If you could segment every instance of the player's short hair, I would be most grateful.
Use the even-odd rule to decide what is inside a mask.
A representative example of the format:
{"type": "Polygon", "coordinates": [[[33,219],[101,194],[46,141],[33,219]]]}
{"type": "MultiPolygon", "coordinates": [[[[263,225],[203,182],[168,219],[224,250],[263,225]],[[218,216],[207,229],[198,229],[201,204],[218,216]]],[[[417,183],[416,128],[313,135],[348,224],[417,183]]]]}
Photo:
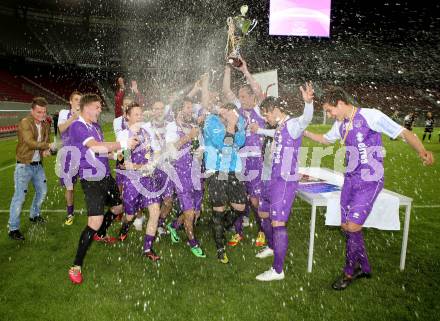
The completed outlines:
{"type": "Polygon", "coordinates": [[[159,98],[155,98],[157,99],[153,99],[149,105],[149,109],[151,109],[152,110],[154,105],[158,103],[161,103],[163,105],[163,109],[165,109],[165,105],[166,105],[164,101],[165,100],[163,100],[159,98]]]}
{"type": "Polygon", "coordinates": [[[260,105],[260,109],[264,112],[272,111],[276,108],[281,109],[279,110],[287,114],[287,102],[283,99],[279,98],[281,97],[268,96],[262,101],[260,105]]]}
{"type": "Polygon", "coordinates": [[[80,110],[82,111],[85,105],[95,102],[102,102],[101,98],[96,94],[91,93],[87,93],[83,95],[82,96],[80,102],[80,110]]]}
{"type": "Polygon", "coordinates": [[[185,96],[183,99],[183,103],[186,102],[194,103],[194,99],[188,96],[185,96]]]}
{"type": "Polygon", "coordinates": [[[239,89],[239,90],[243,89],[247,90],[247,93],[252,96],[253,95],[255,95],[255,93],[252,88],[250,84],[246,84],[242,85],[239,89]]]}
{"type": "Polygon", "coordinates": [[[130,115],[132,110],[132,109],[137,107],[142,108],[139,103],[135,102],[130,103],[128,106],[127,106],[125,111],[127,115],[130,115]]]}
{"type": "Polygon", "coordinates": [[[82,96],[82,95],[79,91],[75,90],[70,94],[69,99],[70,102],[74,96],[77,95],[82,96]]]}
{"type": "Polygon", "coordinates": [[[353,104],[353,100],[351,96],[348,94],[340,87],[331,87],[325,90],[319,99],[319,100],[322,105],[326,103],[335,106],[337,105],[338,101],[341,101],[347,104],[353,104]]]}
{"type": "Polygon", "coordinates": [[[35,97],[32,99],[31,108],[34,109],[37,105],[43,107],[47,107],[48,103],[46,99],[43,97],[35,97]]]}
{"type": "Polygon", "coordinates": [[[189,102],[192,104],[194,103],[193,99],[190,97],[186,96],[184,97],[182,99],[182,97],[175,100],[172,105],[172,110],[176,113],[180,111],[183,107],[185,102],[189,102]]]}

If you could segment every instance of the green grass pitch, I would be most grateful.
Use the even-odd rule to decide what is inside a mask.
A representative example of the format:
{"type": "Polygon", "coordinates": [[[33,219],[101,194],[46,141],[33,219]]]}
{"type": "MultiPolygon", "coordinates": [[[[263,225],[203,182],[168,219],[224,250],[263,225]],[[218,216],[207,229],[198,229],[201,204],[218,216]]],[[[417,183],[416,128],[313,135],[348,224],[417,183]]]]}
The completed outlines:
{"type": "MultiPolygon", "coordinates": [[[[286,277],[284,281],[260,283],[254,277],[271,266],[271,259],[261,260],[255,258],[256,249],[251,242],[256,236],[255,226],[245,228],[245,241],[236,248],[228,249],[230,264],[226,266],[217,262],[209,222],[209,210],[202,214],[202,220],[197,230],[202,245],[208,256],[205,260],[194,257],[185,243],[184,233],[180,231],[183,242],[173,245],[167,235],[154,245],[163,259],[156,264],[141,257],[142,233],[133,230],[125,242],[110,246],[94,243],[88,252],[83,270],[85,280],[81,286],[75,286],[68,280],[67,271],[74,258],[79,236],[86,223],[83,195],[79,184],[75,196],[75,209],[83,212],[77,216],[73,226],[63,226],[65,204],[64,195],[54,171],[54,157],[45,160],[45,166],[48,183],[48,196],[42,207],[48,224],[37,226],[31,225],[28,219],[32,187],[23,208],[21,230],[27,238],[25,242],[10,241],[7,235],[8,210],[14,190],[13,179],[16,138],[0,141],[0,320],[253,320],[438,320],[440,311],[440,196],[440,146],[436,129],[433,142],[424,144],[436,155],[437,163],[431,167],[424,167],[416,154],[403,141],[391,141],[384,136],[384,143],[387,153],[385,161],[385,188],[414,198],[411,220],[406,267],[404,272],[399,272],[399,262],[402,231],[390,232],[366,228],[365,237],[373,272],[372,280],[360,280],[344,292],[334,292],[329,285],[340,272],[344,262],[344,242],[339,229],[324,226],[324,210],[317,212],[314,266],[312,274],[306,273],[310,211],[310,206],[297,199],[289,223],[289,246],[285,269],[286,277]]],[[[333,168],[333,156],[325,156],[322,166],[333,168]]],[[[105,135],[108,140],[113,139],[110,126],[105,125],[105,135]]],[[[324,132],[330,127],[315,125],[310,130],[324,132]]],[[[115,223],[109,233],[114,235],[120,224],[115,223]]],[[[317,146],[305,138],[302,146],[317,146]]],[[[422,129],[418,128],[414,131],[421,137],[422,129]]],[[[310,163],[311,150],[307,158],[310,163]]],[[[401,223],[404,214],[401,209],[401,223]]]]}

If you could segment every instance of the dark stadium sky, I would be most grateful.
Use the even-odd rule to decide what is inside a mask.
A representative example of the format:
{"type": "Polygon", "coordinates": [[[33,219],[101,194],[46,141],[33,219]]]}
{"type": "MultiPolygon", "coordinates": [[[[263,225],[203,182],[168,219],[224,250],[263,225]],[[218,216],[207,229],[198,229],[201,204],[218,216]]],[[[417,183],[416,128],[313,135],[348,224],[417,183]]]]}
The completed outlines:
{"type": "MultiPolygon", "coordinates": [[[[13,8],[19,7],[24,8],[28,7],[50,12],[55,12],[81,16],[85,15],[115,17],[130,19],[144,19],[162,21],[183,16],[198,17],[201,23],[213,23],[217,20],[222,22],[226,16],[236,13],[241,5],[247,3],[250,7],[249,14],[259,19],[264,27],[268,15],[269,1],[237,1],[225,0],[221,1],[209,0],[71,0],[3,0],[1,5],[13,8]]],[[[336,36],[348,33],[369,33],[373,36],[377,34],[390,33],[396,38],[405,39],[407,30],[423,30],[427,32],[438,33],[440,23],[439,16],[439,6],[438,1],[421,0],[417,1],[339,0],[332,0],[332,33],[336,36]]]]}
{"type": "Polygon", "coordinates": [[[102,65],[115,64],[116,69],[139,71],[156,69],[162,72],[168,70],[171,76],[178,67],[190,78],[194,72],[199,72],[207,66],[218,66],[222,64],[226,33],[226,17],[238,14],[241,4],[249,4],[248,16],[258,19],[258,24],[243,51],[247,60],[262,70],[269,68],[279,68],[281,78],[287,81],[291,78],[307,78],[310,74],[327,79],[346,78],[354,74],[359,78],[372,79],[376,78],[397,81],[437,83],[439,65],[440,39],[440,19],[438,2],[423,0],[402,1],[372,0],[332,0],[331,38],[281,37],[268,36],[269,1],[257,0],[252,1],[214,0],[40,0],[2,0],[0,4],[0,12],[18,12],[16,24],[23,23],[20,19],[27,10],[30,21],[32,15],[45,13],[44,28],[29,26],[32,31],[44,38],[47,30],[51,29],[61,37],[73,28],[71,24],[61,25],[63,17],[75,17],[84,18],[84,38],[90,38],[86,49],[106,53],[98,47],[112,47],[116,53],[114,57],[103,53],[101,61],[102,65]],[[104,18],[115,28],[87,28],[87,16],[104,18]],[[127,27],[126,22],[136,22],[127,27]]]}

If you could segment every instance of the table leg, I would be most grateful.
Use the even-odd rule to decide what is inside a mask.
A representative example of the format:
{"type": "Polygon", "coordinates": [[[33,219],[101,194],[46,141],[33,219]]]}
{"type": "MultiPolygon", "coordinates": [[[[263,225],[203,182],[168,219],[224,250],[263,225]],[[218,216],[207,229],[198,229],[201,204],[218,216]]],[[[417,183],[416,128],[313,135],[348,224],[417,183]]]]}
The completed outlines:
{"type": "Polygon", "coordinates": [[[310,229],[309,248],[308,263],[307,272],[311,273],[312,271],[313,261],[314,241],[315,230],[316,214],[316,206],[312,205],[311,219],[310,224],[310,229]]]}
{"type": "Polygon", "coordinates": [[[411,204],[410,204],[406,206],[405,217],[403,233],[403,237],[401,250],[400,265],[400,270],[403,271],[405,267],[406,256],[408,239],[411,209],[411,204]]]}

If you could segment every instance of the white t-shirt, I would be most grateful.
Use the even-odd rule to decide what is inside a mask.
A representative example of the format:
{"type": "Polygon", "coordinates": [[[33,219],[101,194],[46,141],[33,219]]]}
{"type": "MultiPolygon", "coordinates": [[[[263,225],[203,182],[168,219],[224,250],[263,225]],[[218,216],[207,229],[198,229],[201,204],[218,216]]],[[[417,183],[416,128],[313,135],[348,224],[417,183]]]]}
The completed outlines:
{"type": "MultiPolygon", "coordinates": [[[[40,151],[39,150],[35,150],[32,160],[32,162],[37,162],[41,160],[40,153],[40,151]]],[[[41,142],[42,138],[41,131],[42,127],[41,124],[36,124],[37,129],[38,133],[38,136],[37,141],[40,142],[41,142]]]]}
{"type": "MultiPolygon", "coordinates": [[[[359,112],[363,116],[366,121],[369,128],[374,131],[385,134],[390,137],[394,139],[400,135],[404,128],[400,125],[395,122],[389,117],[380,111],[381,110],[366,108],[361,108],[359,112]]],[[[341,121],[335,121],[332,127],[324,136],[326,140],[332,143],[342,138],[339,129],[342,123],[341,121]]]]}
{"type": "Polygon", "coordinates": [[[123,130],[122,126],[123,120],[123,116],[122,116],[115,118],[113,121],[113,127],[115,135],[115,137],[118,137],[118,133],[123,130]]]}
{"type": "Polygon", "coordinates": [[[180,138],[178,134],[178,130],[176,122],[170,122],[169,124],[168,122],[166,129],[165,140],[167,144],[177,142],[180,138]]]}
{"type": "Polygon", "coordinates": [[[65,123],[68,119],[68,117],[70,110],[64,109],[60,111],[59,114],[57,126],[59,126],[61,124],[65,123]]]}

